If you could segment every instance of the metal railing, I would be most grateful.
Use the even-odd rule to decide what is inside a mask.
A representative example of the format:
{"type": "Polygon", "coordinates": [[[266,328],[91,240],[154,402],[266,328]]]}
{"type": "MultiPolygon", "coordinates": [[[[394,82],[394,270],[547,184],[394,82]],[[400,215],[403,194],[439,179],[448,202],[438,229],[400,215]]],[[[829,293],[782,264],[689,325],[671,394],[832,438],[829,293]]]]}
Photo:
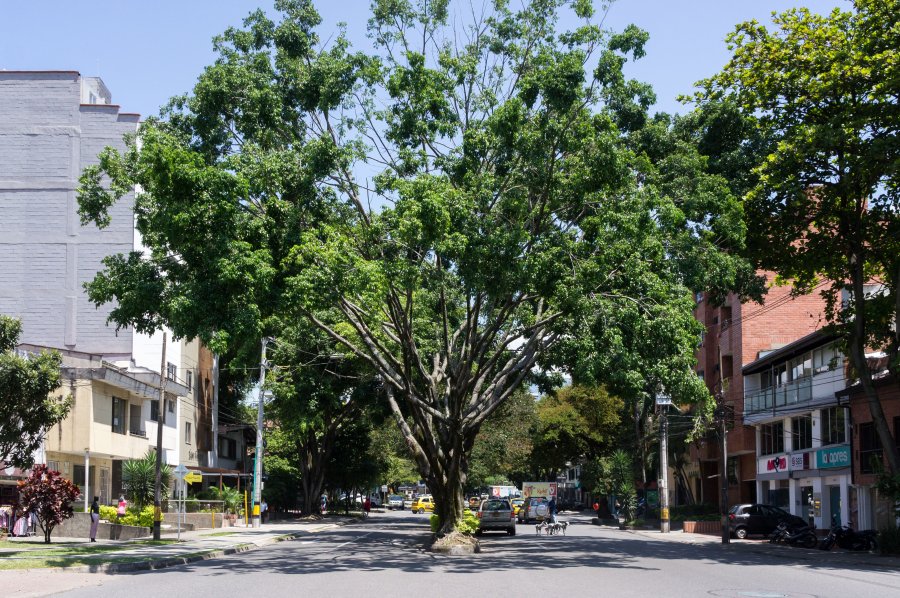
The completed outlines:
{"type": "Polygon", "coordinates": [[[776,410],[780,407],[785,407],[811,401],[812,397],[812,377],[806,377],[781,386],[771,387],[758,391],[746,394],[744,401],[744,415],[776,410]]]}

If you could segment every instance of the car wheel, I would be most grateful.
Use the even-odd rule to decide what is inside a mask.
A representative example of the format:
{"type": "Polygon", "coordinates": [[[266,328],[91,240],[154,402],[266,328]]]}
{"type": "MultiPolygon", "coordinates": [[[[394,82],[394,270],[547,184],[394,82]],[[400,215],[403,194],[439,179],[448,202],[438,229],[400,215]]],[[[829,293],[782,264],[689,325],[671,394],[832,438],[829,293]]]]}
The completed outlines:
{"type": "Polygon", "coordinates": [[[514,527],[509,529],[508,528],[507,532],[509,536],[515,536],[516,534],[516,530],[514,527]]]}
{"type": "Polygon", "coordinates": [[[735,529],[734,534],[735,538],[740,539],[742,540],[747,538],[748,533],[746,528],[744,527],[739,527],[735,529]]]}

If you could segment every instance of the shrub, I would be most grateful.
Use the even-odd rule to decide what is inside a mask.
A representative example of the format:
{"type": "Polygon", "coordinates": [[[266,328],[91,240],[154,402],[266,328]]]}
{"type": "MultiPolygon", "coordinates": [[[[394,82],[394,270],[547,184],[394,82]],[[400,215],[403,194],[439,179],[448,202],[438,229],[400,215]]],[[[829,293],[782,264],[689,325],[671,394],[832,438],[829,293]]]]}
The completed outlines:
{"type": "Polygon", "coordinates": [[[118,518],[117,513],[116,507],[109,506],[105,505],[100,505],[100,519],[112,522],[116,522],[118,518]]]}
{"type": "MultiPolygon", "coordinates": [[[[478,520],[475,513],[466,508],[463,513],[463,518],[457,525],[457,531],[465,535],[473,535],[478,527],[478,520]]],[[[436,533],[440,527],[439,519],[436,514],[432,514],[430,518],[430,528],[432,533],[436,533]]]]}

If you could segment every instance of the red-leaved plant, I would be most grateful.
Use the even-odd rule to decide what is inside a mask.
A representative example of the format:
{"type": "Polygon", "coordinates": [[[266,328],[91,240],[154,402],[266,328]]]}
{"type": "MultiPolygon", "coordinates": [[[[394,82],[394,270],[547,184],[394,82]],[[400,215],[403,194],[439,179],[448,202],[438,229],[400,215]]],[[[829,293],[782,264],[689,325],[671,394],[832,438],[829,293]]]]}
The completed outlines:
{"type": "Polygon", "coordinates": [[[73,514],[72,503],[79,497],[80,491],[72,482],[62,477],[59,472],[50,469],[45,465],[39,464],[34,466],[30,475],[26,480],[19,482],[19,503],[25,512],[34,511],[44,535],[44,542],[49,544],[52,530],[66,519],[71,518],[73,514]]]}

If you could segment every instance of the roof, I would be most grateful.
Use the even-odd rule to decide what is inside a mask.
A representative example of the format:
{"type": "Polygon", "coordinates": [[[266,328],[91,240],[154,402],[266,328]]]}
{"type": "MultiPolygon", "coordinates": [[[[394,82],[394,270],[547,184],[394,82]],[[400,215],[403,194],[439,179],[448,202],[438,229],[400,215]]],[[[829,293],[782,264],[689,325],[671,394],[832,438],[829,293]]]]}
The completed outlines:
{"type": "Polygon", "coordinates": [[[741,373],[745,376],[763,371],[775,364],[783,362],[802,354],[811,349],[825,345],[839,338],[838,334],[825,329],[821,329],[792,342],[785,346],[772,351],[743,367],[741,373]]]}

